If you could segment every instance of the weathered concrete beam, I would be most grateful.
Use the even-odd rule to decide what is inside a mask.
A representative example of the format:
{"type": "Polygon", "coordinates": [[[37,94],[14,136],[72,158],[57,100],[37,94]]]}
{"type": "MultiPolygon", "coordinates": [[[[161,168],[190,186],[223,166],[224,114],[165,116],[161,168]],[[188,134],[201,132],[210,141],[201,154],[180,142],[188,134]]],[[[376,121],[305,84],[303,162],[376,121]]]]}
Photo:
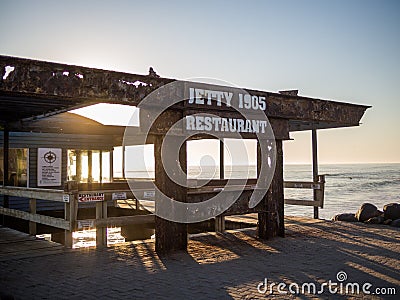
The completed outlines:
{"type": "MultiPolygon", "coordinates": [[[[45,115],[55,113],[77,107],[102,102],[136,105],[151,92],[168,83],[175,81],[174,79],[156,77],[151,75],[140,75],[55,63],[4,56],[0,56],[0,103],[4,108],[10,107],[9,112],[3,112],[0,116],[0,120],[7,118],[11,120],[19,120],[26,115],[16,113],[14,105],[26,110],[34,116],[41,113],[45,115]],[[32,110],[40,107],[41,111],[32,110]]],[[[361,118],[368,106],[358,105],[291,95],[252,90],[245,90],[253,95],[266,97],[266,113],[268,117],[305,121],[315,123],[318,129],[318,122],[330,122],[338,125],[333,127],[358,125],[361,118]]],[[[190,108],[177,105],[176,109],[190,109],[200,112],[208,111],[232,112],[232,108],[224,106],[211,106],[191,105],[190,108]]]]}

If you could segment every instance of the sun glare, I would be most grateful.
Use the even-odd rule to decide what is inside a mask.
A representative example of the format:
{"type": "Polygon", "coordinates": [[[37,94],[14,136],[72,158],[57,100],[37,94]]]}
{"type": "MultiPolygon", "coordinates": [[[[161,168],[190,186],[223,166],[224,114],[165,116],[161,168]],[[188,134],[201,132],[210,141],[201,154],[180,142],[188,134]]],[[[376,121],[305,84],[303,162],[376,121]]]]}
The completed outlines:
{"type": "Polygon", "coordinates": [[[77,109],[71,111],[69,112],[74,113],[96,121],[104,125],[125,126],[139,126],[139,121],[138,114],[134,115],[135,111],[139,108],[132,106],[116,104],[99,103],[97,104],[77,109]]]}

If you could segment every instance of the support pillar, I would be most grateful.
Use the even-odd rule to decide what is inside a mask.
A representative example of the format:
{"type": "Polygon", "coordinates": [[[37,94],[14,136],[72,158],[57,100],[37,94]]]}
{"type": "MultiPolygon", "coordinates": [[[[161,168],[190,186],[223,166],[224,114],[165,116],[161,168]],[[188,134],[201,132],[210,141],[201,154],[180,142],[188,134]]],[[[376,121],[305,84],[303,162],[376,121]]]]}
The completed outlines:
{"type": "MultiPolygon", "coordinates": [[[[261,239],[269,239],[278,236],[284,237],[285,233],[284,226],[284,204],[283,181],[283,159],[282,140],[276,140],[276,164],[274,176],[268,191],[261,203],[262,209],[263,211],[258,213],[258,234],[261,239]]],[[[261,148],[258,142],[257,151],[257,172],[259,175],[261,168],[261,148]]]]}
{"type": "MultiPolygon", "coordinates": [[[[107,245],[107,227],[96,227],[96,246],[97,248],[106,247],[107,245]]],[[[96,202],[96,219],[100,219],[107,218],[107,201],[96,202]]]]}
{"type": "MultiPolygon", "coordinates": [[[[30,221],[29,224],[29,234],[32,235],[36,235],[37,233],[37,224],[34,222],[30,221]]],[[[29,212],[33,214],[36,214],[36,199],[30,199],[29,202],[29,212]]]]}
{"type": "Polygon", "coordinates": [[[110,172],[109,176],[110,178],[110,182],[113,182],[114,175],[113,168],[113,153],[114,149],[111,149],[109,153],[110,155],[110,159],[109,157],[110,163],[110,172]]]}
{"type": "Polygon", "coordinates": [[[215,217],[215,231],[219,233],[224,233],[225,231],[225,216],[221,216],[223,215],[215,217]]]}
{"type": "MultiPolygon", "coordinates": [[[[222,233],[226,232],[225,231],[225,216],[218,216],[216,217],[215,218],[215,232],[222,233]]],[[[223,140],[220,140],[219,151],[220,149],[220,179],[224,179],[225,175],[224,170],[224,144],[223,140]]]]}
{"type": "MultiPolygon", "coordinates": [[[[7,186],[9,183],[9,134],[9,130],[7,126],[7,124],[4,128],[3,143],[3,186],[7,186]]],[[[5,208],[9,208],[9,196],[7,195],[3,195],[3,207],[5,208]]]]}
{"type": "Polygon", "coordinates": [[[125,163],[126,155],[125,157],[126,152],[125,145],[123,145],[122,148],[122,178],[124,179],[126,178],[125,173],[125,163]]]}
{"type": "Polygon", "coordinates": [[[69,194],[69,203],[65,203],[65,220],[69,221],[70,223],[70,230],[65,230],[65,247],[70,248],[72,248],[73,244],[73,239],[72,234],[75,229],[78,211],[78,183],[75,181],[68,181],[66,184],[65,192],[69,194]]]}
{"type": "Polygon", "coordinates": [[[88,183],[92,183],[93,181],[93,157],[92,153],[93,154],[92,150],[89,150],[88,153],[88,183]]]}
{"type": "MultiPolygon", "coordinates": [[[[312,129],[312,147],[313,167],[313,182],[316,183],[318,182],[318,158],[317,139],[317,131],[316,129],[312,129]]],[[[319,217],[319,208],[315,206],[314,207],[314,219],[318,219],[319,217]]],[[[318,201],[318,195],[317,190],[313,189],[313,199],[314,201],[318,201]]]]}
{"type": "MultiPolygon", "coordinates": [[[[155,249],[158,254],[165,254],[180,250],[187,251],[187,225],[185,224],[173,222],[166,220],[156,216],[155,221],[155,249]]],[[[164,169],[161,158],[161,147],[165,136],[156,136],[155,139],[154,149],[155,163],[155,182],[159,190],[167,196],[176,200],[177,201],[186,202],[187,192],[187,188],[179,185],[171,180],[164,169]]],[[[186,142],[184,142],[179,152],[179,158],[182,170],[187,173],[186,150],[186,142]]]]}
{"type": "Polygon", "coordinates": [[[81,150],[76,150],[75,154],[76,156],[76,182],[79,183],[82,181],[82,154],[81,150]]]}
{"type": "Polygon", "coordinates": [[[224,171],[225,171],[224,164],[224,144],[223,140],[220,140],[220,144],[219,148],[220,152],[220,179],[224,179],[225,176],[224,171]]]}
{"type": "Polygon", "coordinates": [[[103,152],[104,151],[100,150],[99,155],[99,171],[100,175],[99,178],[100,176],[99,180],[100,184],[102,183],[103,179],[103,160],[102,158],[103,152]]]}

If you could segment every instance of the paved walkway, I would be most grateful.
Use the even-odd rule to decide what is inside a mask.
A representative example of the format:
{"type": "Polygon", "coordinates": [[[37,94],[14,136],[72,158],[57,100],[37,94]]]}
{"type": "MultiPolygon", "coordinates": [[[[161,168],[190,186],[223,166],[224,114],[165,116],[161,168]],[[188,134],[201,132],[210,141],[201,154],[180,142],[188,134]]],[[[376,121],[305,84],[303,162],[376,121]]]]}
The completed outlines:
{"type": "MultiPolygon", "coordinates": [[[[300,286],[304,283],[313,283],[319,290],[323,283],[338,283],[337,274],[348,277],[343,283],[372,283],[369,291],[374,292],[376,287],[397,288],[397,300],[400,293],[400,229],[387,226],[356,224],[297,218],[288,218],[286,222],[286,238],[277,238],[270,241],[262,241],[255,238],[255,230],[229,232],[223,235],[211,234],[202,234],[192,237],[189,243],[188,253],[179,253],[164,257],[159,257],[155,254],[153,241],[130,243],[101,250],[69,250],[62,253],[29,258],[11,259],[0,262],[0,292],[12,295],[17,299],[214,299],[311,298],[315,297],[332,298],[326,286],[323,294],[315,296],[311,293],[292,295],[277,293],[276,284],[285,283],[284,291],[288,292],[288,285],[292,283],[292,290],[296,290],[296,284],[300,286]],[[273,296],[259,293],[256,288],[266,277],[268,284],[275,283],[273,296]]],[[[339,295],[334,296],[343,299],[350,297],[361,298],[366,295],[339,295]]],[[[375,298],[378,296],[368,296],[365,298],[375,298]]]]}
{"type": "Polygon", "coordinates": [[[13,260],[25,258],[30,258],[38,256],[43,256],[53,254],[62,253],[64,247],[58,243],[50,242],[43,240],[37,239],[33,236],[5,227],[0,226],[0,261],[13,260]]]}

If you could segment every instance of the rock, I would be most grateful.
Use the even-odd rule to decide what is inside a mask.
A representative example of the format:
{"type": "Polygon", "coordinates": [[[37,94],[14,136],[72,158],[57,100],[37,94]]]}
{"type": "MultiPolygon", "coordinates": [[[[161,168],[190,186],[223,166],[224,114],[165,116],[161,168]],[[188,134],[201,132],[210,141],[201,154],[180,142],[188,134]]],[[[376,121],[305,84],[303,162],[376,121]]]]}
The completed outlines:
{"type": "Polygon", "coordinates": [[[393,220],[390,224],[390,226],[396,227],[400,227],[400,217],[399,219],[393,220]]]}
{"type": "Polygon", "coordinates": [[[368,203],[364,203],[360,208],[355,215],[358,221],[363,222],[367,221],[367,220],[378,216],[382,214],[382,212],[378,210],[376,206],[372,204],[368,203]]]}
{"type": "Polygon", "coordinates": [[[391,204],[386,204],[383,209],[385,219],[391,219],[393,220],[400,219],[400,204],[398,203],[389,203],[391,204]]]}
{"type": "Polygon", "coordinates": [[[358,221],[354,214],[348,213],[341,213],[343,214],[338,214],[333,217],[332,220],[335,221],[341,221],[352,222],[356,222],[358,221]]]}
{"type": "Polygon", "coordinates": [[[386,219],[383,223],[383,224],[387,225],[391,225],[389,224],[394,220],[390,219],[386,219]]]}
{"type": "Polygon", "coordinates": [[[369,224],[382,224],[385,220],[383,216],[384,215],[382,215],[375,217],[371,218],[364,222],[364,223],[369,224]]]}

